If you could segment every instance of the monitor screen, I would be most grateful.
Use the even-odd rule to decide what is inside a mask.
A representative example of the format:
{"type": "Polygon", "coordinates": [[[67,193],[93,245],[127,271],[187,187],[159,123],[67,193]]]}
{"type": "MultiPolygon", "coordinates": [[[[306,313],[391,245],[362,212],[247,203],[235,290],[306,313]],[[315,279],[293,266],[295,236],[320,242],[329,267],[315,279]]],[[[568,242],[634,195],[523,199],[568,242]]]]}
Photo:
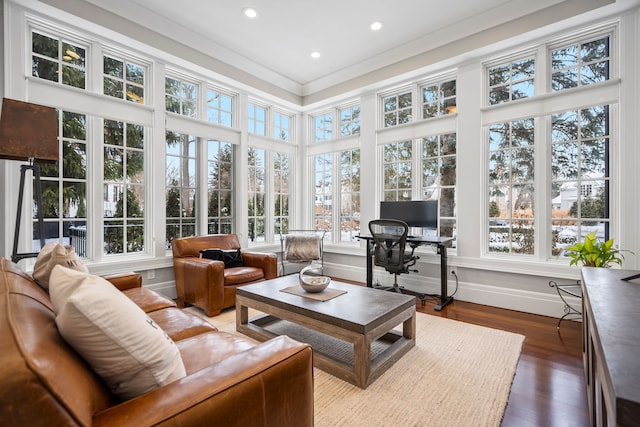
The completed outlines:
{"type": "Polygon", "coordinates": [[[409,227],[417,227],[437,229],[438,225],[438,200],[422,200],[420,201],[384,201],[380,202],[380,219],[397,219],[406,222],[409,227]]]}

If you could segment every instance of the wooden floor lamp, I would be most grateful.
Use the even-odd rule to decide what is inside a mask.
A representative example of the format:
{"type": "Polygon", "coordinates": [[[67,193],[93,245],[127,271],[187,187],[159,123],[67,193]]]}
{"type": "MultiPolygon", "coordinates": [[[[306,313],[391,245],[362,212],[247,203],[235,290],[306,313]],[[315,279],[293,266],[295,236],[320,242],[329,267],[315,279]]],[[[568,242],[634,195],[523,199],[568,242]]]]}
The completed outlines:
{"type": "Polygon", "coordinates": [[[59,158],[59,151],[56,112],[54,108],[3,98],[2,107],[0,114],[0,159],[25,161],[29,163],[21,165],[21,173],[12,256],[12,261],[17,262],[23,259],[37,256],[38,252],[18,253],[18,246],[26,173],[29,169],[33,173],[36,197],[40,245],[44,247],[44,223],[42,207],[42,192],[39,166],[37,162],[57,162],[59,158]]]}

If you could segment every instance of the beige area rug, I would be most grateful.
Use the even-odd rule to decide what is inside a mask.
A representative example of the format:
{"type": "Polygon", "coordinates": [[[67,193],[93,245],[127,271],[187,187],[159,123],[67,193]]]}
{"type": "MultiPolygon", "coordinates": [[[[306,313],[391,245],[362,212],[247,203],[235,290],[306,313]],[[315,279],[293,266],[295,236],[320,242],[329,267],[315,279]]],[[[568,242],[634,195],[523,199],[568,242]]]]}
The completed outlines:
{"type": "MultiPolygon", "coordinates": [[[[505,410],[523,342],[524,336],[429,315],[418,312],[416,321],[417,335],[417,345],[365,390],[345,382],[318,369],[314,369],[315,401],[315,427],[333,426],[427,426],[431,427],[444,426],[499,426],[505,410]]],[[[212,318],[207,318],[201,310],[190,306],[189,311],[206,319],[220,330],[235,333],[235,310],[230,310],[212,318]]],[[[258,313],[250,311],[250,318],[258,313]]]]}

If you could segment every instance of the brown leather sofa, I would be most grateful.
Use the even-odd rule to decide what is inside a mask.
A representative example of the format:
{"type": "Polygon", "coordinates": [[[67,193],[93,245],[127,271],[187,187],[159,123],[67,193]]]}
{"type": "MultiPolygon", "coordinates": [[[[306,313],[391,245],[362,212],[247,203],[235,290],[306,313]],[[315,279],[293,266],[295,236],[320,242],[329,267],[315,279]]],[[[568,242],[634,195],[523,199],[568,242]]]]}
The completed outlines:
{"type": "Polygon", "coordinates": [[[188,303],[200,308],[209,316],[218,315],[222,309],[235,306],[235,290],[238,286],[275,278],[277,274],[277,259],[276,254],[245,251],[241,251],[244,266],[225,268],[224,262],[201,258],[200,250],[215,248],[225,250],[236,250],[241,248],[237,235],[233,234],[216,234],[214,235],[185,237],[172,240],[172,247],[175,281],[179,308],[188,303]]]}
{"type": "Polygon", "coordinates": [[[0,257],[0,426],[245,426],[313,426],[313,377],[311,348],[284,336],[259,344],[244,338],[219,331],[204,320],[176,307],[173,301],[141,286],[141,275],[133,274],[108,279],[138,305],[173,338],[179,348],[187,373],[186,377],[127,401],[118,401],[78,354],[65,342],[58,332],[49,295],[15,264],[0,257]]]}

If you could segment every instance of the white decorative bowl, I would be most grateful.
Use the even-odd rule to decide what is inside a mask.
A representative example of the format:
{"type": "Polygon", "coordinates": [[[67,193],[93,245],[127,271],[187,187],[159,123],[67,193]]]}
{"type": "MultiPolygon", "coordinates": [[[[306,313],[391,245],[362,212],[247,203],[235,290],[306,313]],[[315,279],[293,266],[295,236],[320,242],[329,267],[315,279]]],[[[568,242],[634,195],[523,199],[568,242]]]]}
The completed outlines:
{"type": "Polygon", "coordinates": [[[306,292],[313,293],[318,293],[324,291],[330,283],[331,279],[330,277],[321,275],[322,270],[321,267],[315,264],[311,264],[300,271],[299,276],[299,281],[300,285],[306,292]]]}
{"type": "Polygon", "coordinates": [[[304,276],[300,275],[300,284],[303,289],[307,292],[312,293],[318,293],[324,291],[328,286],[330,284],[331,278],[327,276],[304,276]]]}

